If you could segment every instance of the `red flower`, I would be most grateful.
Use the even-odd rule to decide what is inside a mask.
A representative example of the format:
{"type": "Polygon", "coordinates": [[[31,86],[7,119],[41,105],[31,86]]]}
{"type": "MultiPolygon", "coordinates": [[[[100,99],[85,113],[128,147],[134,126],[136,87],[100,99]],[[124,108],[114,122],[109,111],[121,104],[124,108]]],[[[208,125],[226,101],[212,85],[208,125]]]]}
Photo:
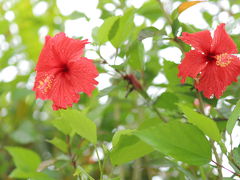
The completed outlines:
{"type": "Polygon", "coordinates": [[[231,54],[235,54],[238,52],[235,44],[225,30],[225,24],[220,24],[217,28],[214,33],[214,37],[212,39],[210,32],[207,30],[195,33],[189,34],[184,32],[179,39],[192,46],[195,50],[190,50],[189,52],[185,53],[185,57],[182,62],[178,67],[179,68],[179,72],[178,76],[182,78],[181,82],[184,83],[187,76],[196,79],[195,88],[203,92],[204,96],[208,98],[214,96],[217,98],[219,98],[225,90],[227,86],[231,84],[233,81],[237,81],[237,78],[240,73],[240,61],[238,57],[231,54]]]}
{"type": "Polygon", "coordinates": [[[45,44],[41,52],[36,68],[37,73],[33,90],[36,92],[36,98],[40,98],[44,100],[48,99],[53,101],[53,110],[64,109],[71,107],[73,103],[77,103],[80,97],[79,92],[84,92],[90,96],[95,87],[98,83],[95,79],[98,75],[97,69],[91,60],[82,56],[85,45],[89,42],[86,40],[77,40],[70,38],[66,37],[65,33],[60,33],[52,37],[46,36],[45,44]]]}

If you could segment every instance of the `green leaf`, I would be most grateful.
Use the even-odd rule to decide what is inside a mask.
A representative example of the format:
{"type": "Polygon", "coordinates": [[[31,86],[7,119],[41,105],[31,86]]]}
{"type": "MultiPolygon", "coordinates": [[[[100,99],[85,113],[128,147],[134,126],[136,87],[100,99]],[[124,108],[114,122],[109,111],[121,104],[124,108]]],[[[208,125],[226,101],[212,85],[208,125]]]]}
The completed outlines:
{"type": "Polygon", "coordinates": [[[8,31],[9,27],[9,22],[6,20],[5,19],[1,19],[0,22],[0,26],[1,26],[0,30],[0,34],[4,34],[8,31]]]}
{"type": "Polygon", "coordinates": [[[138,40],[137,40],[133,42],[129,48],[127,52],[127,55],[128,63],[131,67],[132,69],[137,70],[141,70],[143,69],[144,61],[144,47],[142,42],[138,40]]]}
{"type": "Polygon", "coordinates": [[[58,118],[52,121],[53,126],[66,135],[70,135],[72,131],[71,125],[69,124],[69,120],[65,118],[58,118]]]}
{"type": "Polygon", "coordinates": [[[79,176],[83,175],[87,176],[87,179],[92,180],[93,180],[95,179],[91,177],[85,170],[86,169],[81,168],[83,167],[78,166],[75,171],[73,175],[74,176],[79,176]]]}
{"type": "Polygon", "coordinates": [[[222,141],[221,140],[221,136],[218,128],[216,122],[209,118],[203,115],[196,112],[190,108],[184,105],[180,104],[179,105],[179,106],[182,111],[185,115],[190,123],[194,124],[196,126],[201,130],[208,136],[212,139],[218,142],[222,141]]]}
{"type": "Polygon", "coordinates": [[[142,40],[149,37],[158,36],[163,35],[164,33],[156,28],[151,26],[152,27],[147,27],[143,29],[139,32],[138,39],[139,40],[141,41],[142,40]]]}
{"type": "Polygon", "coordinates": [[[235,19],[236,19],[240,18],[240,13],[237,13],[233,15],[235,19]]]}
{"type": "Polygon", "coordinates": [[[112,92],[115,88],[116,89],[117,86],[111,86],[109,87],[108,87],[100,91],[98,95],[98,98],[102,97],[106,95],[109,95],[111,91],[112,92]]]}
{"type": "Polygon", "coordinates": [[[70,19],[74,19],[83,18],[81,17],[87,18],[85,19],[89,21],[90,20],[84,13],[76,11],[75,11],[68,16],[70,19]]]}
{"type": "Polygon", "coordinates": [[[148,128],[152,126],[158,125],[158,124],[162,122],[158,120],[160,119],[158,118],[150,118],[152,119],[148,119],[140,124],[138,128],[138,130],[140,130],[148,128]]]}
{"type": "Polygon", "coordinates": [[[176,159],[193,165],[200,165],[207,164],[211,159],[211,148],[210,144],[206,138],[199,129],[190,124],[187,124],[176,121],[174,121],[167,123],[160,123],[157,125],[141,130],[134,132],[134,134],[142,140],[147,143],[153,147],[157,150],[164,154],[171,156],[176,159]]]}
{"type": "Polygon", "coordinates": [[[119,142],[121,136],[124,135],[131,135],[132,133],[132,132],[136,131],[131,129],[127,129],[125,130],[117,131],[114,135],[112,140],[112,144],[113,146],[117,146],[117,145],[119,142]]]}
{"type": "Polygon", "coordinates": [[[177,64],[173,62],[165,60],[164,63],[164,72],[169,84],[180,84],[180,80],[177,75],[178,73],[177,64]]]}
{"type": "Polygon", "coordinates": [[[23,121],[20,126],[19,126],[17,130],[10,134],[10,137],[17,142],[22,144],[26,144],[31,143],[37,140],[38,136],[37,132],[35,130],[32,122],[30,121],[23,121]]]}
{"type": "Polygon", "coordinates": [[[153,22],[157,20],[158,18],[162,16],[162,12],[160,7],[157,1],[155,0],[149,0],[149,1],[145,3],[137,10],[137,14],[144,16],[149,19],[153,22]]]}
{"type": "Polygon", "coordinates": [[[233,158],[237,166],[240,167],[240,146],[238,146],[238,147],[233,149],[232,152],[233,158]]]}
{"type": "Polygon", "coordinates": [[[27,173],[28,172],[34,172],[36,171],[38,167],[41,162],[41,160],[37,153],[34,152],[28,149],[23,148],[21,147],[17,147],[9,146],[5,148],[10,153],[13,158],[14,163],[18,169],[22,171],[27,173]]]}
{"type": "Polygon", "coordinates": [[[67,146],[66,142],[61,139],[60,139],[56,137],[55,136],[52,140],[48,140],[48,142],[54,145],[58,148],[65,153],[67,152],[67,146]]]}
{"type": "Polygon", "coordinates": [[[233,129],[235,125],[237,120],[238,120],[240,113],[240,100],[238,100],[238,101],[235,108],[234,109],[228,120],[226,128],[228,133],[231,134],[233,129]]]}
{"type": "Polygon", "coordinates": [[[118,131],[114,136],[112,141],[113,147],[110,153],[111,162],[115,165],[120,165],[131,161],[141,157],[153,151],[153,148],[144,142],[140,140],[135,136],[131,133],[135,131],[133,130],[121,130],[123,131],[118,131]]]}
{"type": "Polygon", "coordinates": [[[126,39],[127,41],[127,39],[133,30],[134,26],[134,22],[133,21],[135,9],[133,8],[131,8],[127,10],[123,16],[119,18],[119,21],[115,21],[114,25],[112,26],[115,27],[111,29],[110,36],[110,40],[113,45],[115,48],[119,48],[126,39]]]}
{"type": "Polygon", "coordinates": [[[161,94],[157,100],[155,105],[158,107],[170,110],[175,110],[177,109],[177,105],[176,104],[179,100],[177,96],[173,93],[169,92],[163,92],[165,93],[161,94]]]}
{"type": "Polygon", "coordinates": [[[172,26],[172,31],[175,37],[176,35],[177,37],[178,31],[179,33],[180,24],[179,20],[177,18],[175,19],[174,20],[172,26]]]}
{"type": "Polygon", "coordinates": [[[12,178],[17,178],[26,179],[30,178],[32,180],[54,180],[54,179],[48,176],[48,175],[41,172],[27,172],[29,173],[24,172],[19,169],[14,169],[9,176],[12,178]]]}
{"type": "Polygon", "coordinates": [[[211,26],[212,25],[212,21],[213,17],[211,14],[206,11],[204,13],[203,11],[203,16],[207,23],[211,26]]]}
{"type": "Polygon", "coordinates": [[[17,168],[18,169],[15,169],[11,172],[9,176],[12,178],[29,178],[31,175],[31,173],[27,172],[29,173],[24,172],[21,170],[17,168]]]}
{"type": "Polygon", "coordinates": [[[81,112],[76,110],[72,110],[68,109],[69,110],[62,110],[61,113],[61,120],[65,122],[69,122],[67,123],[70,124],[72,130],[76,132],[79,135],[85,138],[94,144],[96,144],[97,140],[96,125],[91,120],[87,118],[85,114],[81,112]]]}
{"type": "Polygon", "coordinates": [[[98,31],[97,38],[98,41],[100,45],[103,44],[109,40],[108,38],[109,34],[110,31],[113,25],[119,18],[119,16],[115,16],[107,18],[101,26],[98,31]]]}

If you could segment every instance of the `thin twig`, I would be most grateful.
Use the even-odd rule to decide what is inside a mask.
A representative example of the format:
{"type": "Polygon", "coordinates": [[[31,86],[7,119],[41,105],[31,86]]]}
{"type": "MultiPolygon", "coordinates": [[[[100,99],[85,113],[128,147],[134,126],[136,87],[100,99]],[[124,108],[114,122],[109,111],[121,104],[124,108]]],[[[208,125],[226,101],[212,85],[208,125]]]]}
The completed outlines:
{"type": "Polygon", "coordinates": [[[217,167],[220,167],[230,172],[236,176],[240,177],[240,174],[236,173],[229,169],[218,163],[213,160],[211,161],[217,165],[217,167]]]}

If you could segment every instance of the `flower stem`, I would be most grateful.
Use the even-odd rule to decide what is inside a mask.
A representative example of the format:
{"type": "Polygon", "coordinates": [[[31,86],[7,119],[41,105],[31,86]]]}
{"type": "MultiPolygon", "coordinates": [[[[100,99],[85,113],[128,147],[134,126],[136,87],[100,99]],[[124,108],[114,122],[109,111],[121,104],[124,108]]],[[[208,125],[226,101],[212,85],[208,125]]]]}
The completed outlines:
{"type": "Polygon", "coordinates": [[[70,137],[68,134],[66,137],[66,142],[67,146],[68,154],[70,158],[72,166],[73,166],[74,170],[76,170],[77,166],[77,162],[76,162],[73,154],[72,153],[70,141],[70,137]]]}
{"type": "Polygon", "coordinates": [[[103,170],[100,158],[97,148],[97,147],[98,146],[94,145],[96,153],[98,159],[98,163],[100,174],[100,180],[104,179],[103,178],[103,170]]]}
{"type": "MultiPolygon", "coordinates": [[[[74,169],[74,173],[77,169],[77,162],[75,158],[75,155],[72,154],[72,152],[70,140],[70,136],[68,134],[66,137],[66,141],[68,153],[69,157],[70,157],[71,163],[74,169]]],[[[77,175],[77,180],[80,180],[81,179],[79,175],[77,175]]]]}

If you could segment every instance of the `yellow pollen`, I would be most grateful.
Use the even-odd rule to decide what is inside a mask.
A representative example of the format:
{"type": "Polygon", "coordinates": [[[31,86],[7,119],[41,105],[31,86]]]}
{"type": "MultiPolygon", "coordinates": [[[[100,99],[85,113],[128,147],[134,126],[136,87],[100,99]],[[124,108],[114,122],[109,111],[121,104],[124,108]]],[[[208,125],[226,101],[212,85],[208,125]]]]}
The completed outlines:
{"type": "Polygon", "coordinates": [[[217,65],[221,67],[225,67],[229,65],[232,61],[233,58],[231,57],[232,56],[226,53],[224,53],[216,56],[215,55],[216,61],[216,65],[217,65]]]}
{"type": "Polygon", "coordinates": [[[53,78],[53,76],[49,75],[47,76],[43,79],[44,80],[39,81],[39,84],[37,88],[41,91],[42,91],[43,95],[44,93],[45,95],[52,86],[53,78]]]}

